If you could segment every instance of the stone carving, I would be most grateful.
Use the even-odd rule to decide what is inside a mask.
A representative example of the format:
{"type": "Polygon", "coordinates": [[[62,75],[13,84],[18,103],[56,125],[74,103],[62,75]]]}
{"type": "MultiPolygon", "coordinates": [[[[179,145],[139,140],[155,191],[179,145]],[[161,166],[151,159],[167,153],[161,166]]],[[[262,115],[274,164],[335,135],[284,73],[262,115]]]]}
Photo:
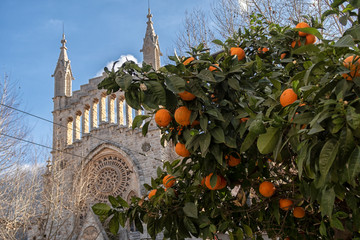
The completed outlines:
{"type": "Polygon", "coordinates": [[[132,171],[129,167],[124,160],[116,156],[107,156],[96,160],[90,165],[89,173],[89,177],[90,182],[88,187],[92,196],[97,200],[103,201],[107,201],[109,195],[117,196],[118,195],[123,196],[126,190],[129,185],[131,178],[132,171]]]}
{"type": "Polygon", "coordinates": [[[84,231],[82,235],[81,240],[96,240],[99,234],[99,233],[96,227],[92,226],[88,226],[90,227],[87,227],[84,231]]]}

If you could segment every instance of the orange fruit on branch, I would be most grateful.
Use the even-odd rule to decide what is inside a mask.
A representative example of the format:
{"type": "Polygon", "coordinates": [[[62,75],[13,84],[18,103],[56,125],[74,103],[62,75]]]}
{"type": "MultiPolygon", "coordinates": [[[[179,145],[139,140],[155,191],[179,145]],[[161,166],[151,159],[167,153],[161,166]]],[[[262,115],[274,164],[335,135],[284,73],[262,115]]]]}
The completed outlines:
{"type": "Polygon", "coordinates": [[[179,156],[186,157],[190,156],[190,152],[186,149],[185,144],[183,144],[179,142],[178,142],[175,147],[175,151],[179,156]]]}
{"type": "MultiPolygon", "coordinates": [[[[211,185],[210,181],[213,174],[214,173],[210,173],[207,177],[206,175],[205,182],[205,184],[207,188],[211,190],[215,190],[219,188],[221,185],[222,180],[220,176],[218,175],[216,175],[217,179],[216,185],[213,188],[211,185]]],[[[226,186],[226,183],[225,184],[226,186]]]]}
{"type": "Polygon", "coordinates": [[[285,58],[287,54],[286,53],[282,53],[280,56],[280,58],[281,60],[285,58]]]}
{"type": "Polygon", "coordinates": [[[228,162],[227,162],[230,167],[234,167],[238,165],[239,163],[240,165],[241,160],[240,156],[237,152],[236,155],[239,157],[235,157],[231,155],[228,158],[228,162]]]}
{"type": "Polygon", "coordinates": [[[274,185],[271,182],[265,181],[264,182],[260,184],[259,189],[260,194],[265,197],[270,197],[275,193],[275,189],[274,185]]]}
{"type": "Polygon", "coordinates": [[[265,47],[263,48],[258,48],[258,53],[260,54],[264,54],[269,51],[269,49],[265,47]]]}
{"type": "Polygon", "coordinates": [[[300,40],[296,40],[298,41],[294,41],[291,43],[291,47],[294,48],[295,48],[296,44],[299,48],[301,45],[301,44],[300,40]]]}
{"type": "MultiPolygon", "coordinates": [[[[297,24],[296,27],[297,28],[307,28],[311,26],[305,22],[301,22],[297,24]]],[[[308,33],[303,32],[299,31],[299,36],[304,37],[308,35],[308,33]]]]}
{"type": "Polygon", "coordinates": [[[245,52],[242,48],[238,47],[232,47],[230,50],[230,54],[231,56],[236,55],[237,55],[239,61],[243,60],[245,56],[245,52]]]}
{"type": "Polygon", "coordinates": [[[300,207],[295,207],[293,211],[293,214],[295,218],[303,218],[305,216],[305,212],[304,208],[300,207]]]}
{"type": "Polygon", "coordinates": [[[184,92],[178,93],[178,94],[182,100],[186,101],[190,101],[196,98],[197,97],[193,94],[187,91],[182,91],[184,92]]]}
{"type": "Polygon", "coordinates": [[[219,190],[220,190],[226,187],[227,183],[226,179],[222,176],[220,176],[221,180],[221,182],[218,188],[216,189],[219,190]]]}
{"type": "MultiPolygon", "coordinates": [[[[209,66],[208,70],[209,69],[211,71],[219,70],[217,68],[213,66],[209,66]]],[[[213,64],[215,65],[219,67],[219,64],[213,64]]]]}
{"type": "Polygon", "coordinates": [[[163,179],[163,184],[165,188],[169,188],[171,187],[175,184],[175,180],[176,181],[174,176],[170,175],[166,175],[163,179]]]}
{"type": "Polygon", "coordinates": [[[194,57],[190,57],[186,59],[183,63],[185,66],[187,65],[194,60],[196,59],[194,57]]]}
{"type": "Polygon", "coordinates": [[[148,195],[149,200],[150,199],[156,194],[157,190],[158,189],[153,189],[153,191],[152,189],[148,195]]]}
{"type": "Polygon", "coordinates": [[[293,201],[289,199],[280,199],[279,202],[280,208],[287,211],[288,210],[290,210],[293,204],[293,201]]]}
{"type": "Polygon", "coordinates": [[[350,56],[346,58],[343,63],[344,67],[348,68],[350,71],[350,73],[345,74],[341,75],[347,80],[351,80],[356,77],[360,77],[360,56],[350,56]]]}
{"type": "Polygon", "coordinates": [[[176,110],[174,116],[177,123],[183,126],[186,126],[190,124],[190,120],[191,112],[186,106],[182,106],[177,109],[176,110]]]}
{"type": "Polygon", "coordinates": [[[306,36],[306,40],[305,45],[314,44],[316,41],[316,37],[314,35],[310,34],[309,34],[307,35],[306,36]]]}
{"type": "Polygon", "coordinates": [[[156,112],[155,117],[155,121],[159,127],[164,127],[168,126],[172,119],[172,118],[169,111],[165,109],[160,109],[156,112]]]}
{"type": "Polygon", "coordinates": [[[280,97],[280,102],[283,107],[287,106],[293,103],[298,99],[297,95],[294,91],[294,90],[290,88],[285,90],[284,90],[280,97]]]}

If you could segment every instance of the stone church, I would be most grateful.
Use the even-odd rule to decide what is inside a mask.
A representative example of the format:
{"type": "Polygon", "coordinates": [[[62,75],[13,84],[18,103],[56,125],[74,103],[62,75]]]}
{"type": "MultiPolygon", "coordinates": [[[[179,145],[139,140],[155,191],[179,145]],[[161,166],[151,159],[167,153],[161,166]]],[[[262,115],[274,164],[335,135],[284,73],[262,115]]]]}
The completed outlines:
{"type": "MultiPolygon", "coordinates": [[[[53,140],[52,160],[47,167],[47,171],[44,176],[44,203],[45,213],[35,227],[29,231],[29,239],[72,239],[91,240],[114,239],[150,239],[149,235],[138,233],[132,223],[119,231],[119,236],[110,236],[106,231],[106,223],[101,223],[96,215],[92,212],[91,207],[96,202],[107,202],[108,195],[120,196],[124,199],[130,201],[132,196],[141,196],[148,193],[142,184],[150,182],[151,178],[155,176],[157,168],[162,166],[163,162],[171,159],[174,155],[169,148],[163,148],[160,144],[160,133],[155,124],[151,122],[147,136],[143,137],[141,131],[131,129],[133,117],[143,112],[134,110],[126,104],[123,93],[119,92],[109,95],[103,90],[98,90],[97,85],[104,79],[105,75],[90,79],[88,83],[81,85],[80,90],[72,91],[72,83],[74,79],[67,51],[65,35],[62,36],[59,58],[53,75],[54,79],[53,140]]],[[[160,51],[158,37],[155,33],[152,20],[152,15],[149,8],[146,33],[141,51],[145,62],[152,65],[157,70],[160,66],[160,51]]]]}

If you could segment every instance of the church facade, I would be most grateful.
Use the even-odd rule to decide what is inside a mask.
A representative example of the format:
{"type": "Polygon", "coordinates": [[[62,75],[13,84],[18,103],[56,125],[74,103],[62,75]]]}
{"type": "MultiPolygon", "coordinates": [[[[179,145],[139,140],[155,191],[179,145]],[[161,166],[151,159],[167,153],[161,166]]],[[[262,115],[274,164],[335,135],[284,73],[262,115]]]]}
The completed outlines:
{"type": "MultiPolygon", "coordinates": [[[[121,229],[118,236],[110,236],[106,231],[106,223],[101,223],[97,216],[93,214],[91,207],[95,202],[108,202],[108,195],[120,196],[124,199],[130,201],[132,196],[141,196],[147,193],[142,184],[150,182],[151,178],[155,176],[157,168],[174,156],[170,148],[163,148],[160,144],[160,132],[153,121],[150,125],[147,136],[143,137],[140,130],[131,128],[133,118],[143,112],[134,110],[126,104],[123,92],[119,92],[107,95],[105,91],[97,88],[98,84],[104,79],[105,75],[91,79],[76,91],[72,91],[73,76],[70,61],[67,54],[66,40],[64,34],[61,42],[60,55],[53,75],[54,79],[53,142],[52,160],[44,177],[44,206],[45,212],[34,228],[29,231],[29,239],[73,239],[90,240],[113,239],[146,239],[150,237],[145,233],[141,235],[130,223],[125,229],[121,229]]],[[[146,32],[142,49],[144,61],[156,69],[160,68],[160,51],[158,38],[153,27],[152,16],[149,8],[146,32]]]]}

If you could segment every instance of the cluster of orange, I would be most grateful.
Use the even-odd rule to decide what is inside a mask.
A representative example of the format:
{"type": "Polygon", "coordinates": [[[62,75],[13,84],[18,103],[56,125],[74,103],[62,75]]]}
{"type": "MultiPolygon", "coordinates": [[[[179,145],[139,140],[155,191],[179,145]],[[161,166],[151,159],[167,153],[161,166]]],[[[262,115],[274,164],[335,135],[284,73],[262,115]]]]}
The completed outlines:
{"type": "MultiPolygon", "coordinates": [[[[316,37],[314,35],[299,31],[298,33],[300,37],[305,37],[305,45],[314,44],[316,41],[316,37]]],[[[305,22],[301,22],[296,25],[296,28],[308,28],[311,26],[305,22]]],[[[297,45],[298,47],[301,46],[301,43],[299,38],[297,41],[293,41],[291,44],[292,49],[293,48],[297,45]]]]}
{"type": "MultiPolygon", "coordinates": [[[[294,204],[292,200],[288,199],[280,199],[279,202],[280,208],[283,210],[287,211],[292,209],[293,207],[293,216],[296,218],[303,218],[305,215],[305,209],[302,207],[294,207],[294,204]]],[[[274,195],[276,189],[274,185],[271,182],[265,181],[261,183],[259,187],[259,191],[261,195],[267,198],[269,198],[274,195]]]]}
{"type": "MultiPolygon", "coordinates": [[[[163,179],[163,186],[165,187],[165,191],[167,191],[167,189],[172,187],[175,184],[176,180],[174,176],[170,175],[166,175],[163,179]]],[[[154,189],[150,191],[148,195],[149,200],[157,193],[157,189],[154,189]]]]}

